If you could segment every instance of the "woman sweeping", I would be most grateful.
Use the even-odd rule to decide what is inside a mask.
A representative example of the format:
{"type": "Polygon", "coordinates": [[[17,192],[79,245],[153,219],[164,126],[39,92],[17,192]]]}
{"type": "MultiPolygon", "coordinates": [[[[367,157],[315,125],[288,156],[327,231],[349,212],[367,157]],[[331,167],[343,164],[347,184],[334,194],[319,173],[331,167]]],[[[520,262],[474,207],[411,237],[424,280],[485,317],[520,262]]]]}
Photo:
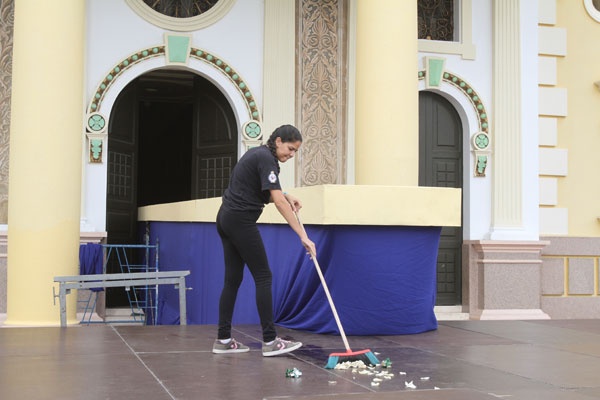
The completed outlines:
{"type": "Polygon", "coordinates": [[[297,198],[282,192],[279,177],[279,162],[285,162],[294,156],[302,144],[302,137],[298,129],[290,125],[282,125],[273,132],[266,145],[256,147],[249,150],[244,154],[233,169],[229,185],[222,196],[222,203],[217,216],[217,229],[222,241],[224,253],[225,275],[219,306],[219,315],[218,336],[213,346],[213,353],[219,354],[248,352],[249,348],[231,337],[231,322],[238,290],[243,278],[243,272],[246,264],[255,282],[257,307],[262,329],[263,340],[262,351],[263,356],[275,356],[293,351],[301,347],[303,343],[283,340],[277,336],[273,318],[272,289],[272,275],[263,242],[256,223],[262,212],[265,204],[273,202],[279,212],[298,235],[302,244],[310,254],[316,255],[315,245],[308,237],[293,214],[301,208],[301,203],[297,198]]]}

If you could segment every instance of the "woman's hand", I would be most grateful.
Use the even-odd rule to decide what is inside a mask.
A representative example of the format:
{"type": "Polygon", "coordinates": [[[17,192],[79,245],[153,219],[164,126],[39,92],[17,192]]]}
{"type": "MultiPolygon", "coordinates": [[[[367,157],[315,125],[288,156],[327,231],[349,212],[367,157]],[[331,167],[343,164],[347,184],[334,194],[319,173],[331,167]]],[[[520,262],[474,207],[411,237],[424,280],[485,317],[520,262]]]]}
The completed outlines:
{"type": "Polygon", "coordinates": [[[301,239],[303,245],[311,258],[315,257],[316,259],[316,247],[314,243],[307,237],[301,239]]]}
{"type": "Polygon", "coordinates": [[[298,214],[298,210],[303,207],[300,200],[296,197],[286,193],[285,194],[280,190],[274,188],[271,192],[271,198],[277,209],[284,218],[299,237],[303,246],[311,257],[316,257],[316,247],[313,241],[309,239],[304,227],[300,221],[298,214]]]}
{"type": "Polygon", "coordinates": [[[290,205],[293,211],[295,212],[299,211],[302,207],[302,205],[299,199],[294,196],[290,195],[291,194],[284,193],[284,196],[290,205]]]}

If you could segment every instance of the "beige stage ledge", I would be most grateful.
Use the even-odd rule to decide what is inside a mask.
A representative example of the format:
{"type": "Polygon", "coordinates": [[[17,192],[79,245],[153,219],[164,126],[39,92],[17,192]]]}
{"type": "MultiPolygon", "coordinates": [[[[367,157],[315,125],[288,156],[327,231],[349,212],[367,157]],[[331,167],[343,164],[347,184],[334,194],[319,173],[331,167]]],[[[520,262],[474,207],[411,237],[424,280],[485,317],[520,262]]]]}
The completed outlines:
{"type": "MultiPolygon", "coordinates": [[[[303,223],[321,225],[379,225],[402,226],[461,226],[461,190],[454,188],[391,186],[361,185],[320,185],[317,186],[294,188],[287,191],[301,199],[303,207],[300,213],[303,223]]],[[[148,206],[139,208],[138,221],[197,222],[214,222],[222,198],[212,198],[148,206]]],[[[258,221],[262,223],[286,223],[279,214],[273,204],[269,204],[258,221]]]]}

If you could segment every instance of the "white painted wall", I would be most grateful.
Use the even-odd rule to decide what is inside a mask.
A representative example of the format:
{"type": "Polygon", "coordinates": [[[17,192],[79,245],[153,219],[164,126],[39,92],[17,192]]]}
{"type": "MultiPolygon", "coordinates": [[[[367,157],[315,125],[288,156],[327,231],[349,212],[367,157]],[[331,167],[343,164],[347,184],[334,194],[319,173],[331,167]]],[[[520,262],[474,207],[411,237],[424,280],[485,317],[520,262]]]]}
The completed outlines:
{"type": "Polygon", "coordinates": [[[539,164],[538,160],[539,126],[539,118],[538,111],[539,107],[538,88],[539,77],[538,60],[538,20],[539,8],[536,1],[521,1],[520,5],[521,9],[521,64],[522,126],[522,183],[523,187],[522,192],[523,201],[522,214],[522,220],[524,231],[522,236],[517,238],[521,240],[539,240],[539,164]]]}
{"type": "MultiPolygon", "coordinates": [[[[539,236],[539,217],[538,206],[539,202],[538,161],[538,74],[538,3],[534,1],[520,3],[521,11],[521,53],[522,87],[521,91],[522,137],[522,200],[523,208],[522,225],[518,231],[510,232],[511,238],[518,240],[537,240],[539,236]]],[[[448,84],[442,84],[440,90],[452,101],[463,120],[464,130],[464,155],[463,234],[465,240],[474,240],[489,239],[492,208],[492,184],[494,172],[493,156],[494,146],[494,132],[490,130],[492,155],[489,161],[485,177],[474,177],[474,155],[471,149],[470,136],[478,130],[477,116],[470,101],[460,91],[448,84]]],[[[445,69],[461,77],[478,93],[484,104],[491,121],[494,117],[491,92],[492,88],[492,1],[472,1],[472,35],[476,55],[474,60],[467,60],[458,55],[419,52],[420,69],[425,55],[446,57],[445,69]]],[[[420,90],[425,87],[421,83],[420,90]]]]}
{"type": "MultiPolygon", "coordinates": [[[[87,107],[99,84],[110,70],[121,61],[139,50],[164,44],[164,34],[169,32],[144,20],[121,0],[87,0],[87,30],[85,103],[87,107]]],[[[263,68],[263,41],[264,9],[262,0],[237,0],[227,15],[214,24],[192,33],[191,47],[200,48],[220,58],[235,69],[249,87],[258,105],[262,110],[263,68]]],[[[106,176],[107,168],[106,151],[110,135],[105,143],[103,164],[87,164],[87,149],[83,149],[83,159],[84,165],[82,207],[82,231],[106,231],[106,176]]],[[[221,73],[200,60],[190,59],[187,68],[207,78],[220,87],[232,105],[239,127],[249,119],[245,105],[235,85],[221,73]]],[[[109,119],[113,103],[126,85],[141,74],[166,65],[163,56],[146,60],[131,67],[121,74],[105,95],[100,112],[109,119]]],[[[238,154],[242,154],[243,147],[240,141],[238,154]]]]}
{"type": "MultiPolygon", "coordinates": [[[[469,98],[461,91],[452,85],[443,82],[438,93],[444,95],[456,108],[463,122],[464,135],[463,139],[464,173],[463,204],[463,239],[468,240],[475,240],[484,239],[489,232],[491,221],[491,192],[494,166],[493,157],[489,159],[485,177],[474,177],[475,158],[471,148],[471,136],[479,130],[477,114],[469,98]]],[[[446,57],[445,70],[461,77],[478,93],[491,118],[492,106],[491,102],[492,76],[492,29],[491,25],[492,15],[492,4],[490,0],[472,1],[472,37],[475,48],[475,58],[471,60],[463,59],[461,55],[419,52],[419,69],[424,68],[423,60],[424,56],[446,57]]],[[[424,89],[424,82],[420,81],[419,91],[424,89]]],[[[492,138],[491,147],[493,152],[493,132],[489,131],[492,138]]]]}
{"type": "MultiPolygon", "coordinates": [[[[163,35],[167,31],[143,20],[121,0],[88,0],[87,55],[87,75],[86,93],[88,97],[94,92],[100,81],[113,66],[137,50],[163,44],[163,35]]],[[[222,19],[213,25],[192,33],[192,46],[200,48],[217,55],[236,69],[250,87],[258,103],[262,103],[262,79],[263,13],[263,0],[237,0],[228,14],[222,19]]]]}

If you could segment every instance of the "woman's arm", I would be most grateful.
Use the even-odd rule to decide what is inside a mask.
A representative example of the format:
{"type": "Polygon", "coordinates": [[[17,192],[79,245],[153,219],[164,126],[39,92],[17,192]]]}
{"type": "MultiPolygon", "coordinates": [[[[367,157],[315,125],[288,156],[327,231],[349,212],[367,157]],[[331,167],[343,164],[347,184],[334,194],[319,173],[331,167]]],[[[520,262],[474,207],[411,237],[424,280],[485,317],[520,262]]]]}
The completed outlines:
{"type": "Polygon", "coordinates": [[[275,190],[270,190],[271,198],[277,209],[291,227],[298,235],[303,245],[311,256],[312,257],[316,257],[316,249],[315,245],[308,237],[307,233],[302,228],[296,217],[295,213],[302,207],[301,202],[295,197],[289,194],[285,194],[280,190],[275,190]]]}

